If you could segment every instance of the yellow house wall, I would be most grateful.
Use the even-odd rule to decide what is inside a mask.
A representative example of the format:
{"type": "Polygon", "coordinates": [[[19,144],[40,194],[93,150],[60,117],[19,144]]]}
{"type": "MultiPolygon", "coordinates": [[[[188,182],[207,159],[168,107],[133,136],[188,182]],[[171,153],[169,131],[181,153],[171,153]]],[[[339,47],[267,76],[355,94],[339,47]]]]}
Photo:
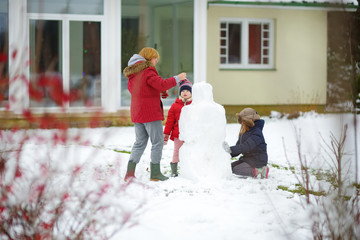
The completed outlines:
{"type": "Polygon", "coordinates": [[[214,6],[210,5],[208,9],[207,48],[207,81],[213,86],[214,100],[222,105],[266,105],[289,104],[326,104],[327,60],[327,12],[320,10],[267,8],[223,6],[214,6]],[[274,70],[221,70],[219,62],[219,51],[220,18],[257,18],[274,19],[274,70]]]}

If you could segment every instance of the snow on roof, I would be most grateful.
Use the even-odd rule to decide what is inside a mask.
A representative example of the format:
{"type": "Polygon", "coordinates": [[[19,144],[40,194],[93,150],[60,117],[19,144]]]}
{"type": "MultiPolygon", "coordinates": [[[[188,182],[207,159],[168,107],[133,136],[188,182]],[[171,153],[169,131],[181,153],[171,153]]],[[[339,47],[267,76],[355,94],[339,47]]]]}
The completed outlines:
{"type": "Polygon", "coordinates": [[[278,5],[299,6],[322,6],[326,7],[327,6],[339,5],[354,6],[352,7],[358,6],[358,4],[357,0],[305,0],[307,1],[301,0],[229,0],[215,1],[209,0],[208,3],[213,4],[253,4],[266,5],[267,3],[270,5],[278,5]]]}

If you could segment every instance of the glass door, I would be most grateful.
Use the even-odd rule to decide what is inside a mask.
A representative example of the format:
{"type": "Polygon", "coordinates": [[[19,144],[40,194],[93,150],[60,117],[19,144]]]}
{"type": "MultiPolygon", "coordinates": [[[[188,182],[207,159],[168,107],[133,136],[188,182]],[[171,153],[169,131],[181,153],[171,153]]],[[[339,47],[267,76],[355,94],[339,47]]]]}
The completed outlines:
{"type": "Polygon", "coordinates": [[[71,95],[70,102],[70,106],[101,106],[101,36],[100,38],[101,30],[101,24],[98,22],[70,21],[70,91],[71,95]]]}
{"type": "Polygon", "coordinates": [[[29,88],[30,100],[30,107],[47,107],[62,106],[64,103],[62,95],[58,90],[63,89],[62,58],[62,22],[58,20],[30,20],[30,35],[29,33],[30,41],[30,84],[29,88]]]}
{"type": "MultiPolygon", "coordinates": [[[[133,54],[137,53],[144,47],[152,47],[158,50],[160,58],[157,68],[159,75],[164,78],[171,77],[181,72],[186,72],[189,80],[193,82],[193,19],[194,5],[193,1],[177,0],[172,1],[166,0],[151,0],[143,1],[123,0],[121,8],[122,10],[122,46],[121,52],[122,58],[122,70],[126,67],[129,59],[133,54]]],[[[122,74],[121,85],[121,106],[130,106],[130,95],[127,89],[127,80],[122,74]]],[[[169,90],[169,98],[163,100],[164,105],[170,106],[178,96],[178,87],[169,90]]]]}
{"type": "MultiPolygon", "coordinates": [[[[193,81],[193,2],[184,2],[182,3],[163,5],[154,7],[153,26],[154,32],[153,39],[154,45],[158,50],[161,56],[157,67],[160,76],[165,77],[170,77],[182,72],[186,72],[188,80],[193,81]]],[[[178,96],[178,87],[175,87],[169,90],[169,98],[163,100],[164,105],[171,105],[178,96]]]]}
{"type": "Polygon", "coordinates": [[[104,18],[103,4],[103,0],[90,0],[85,3],[81,0],[67,1],[50,1],[28,0],[27,5],[29,24],[30,82],[29,89],[29,107],[44,108],[57,108],[61,107],[68,110],[89,107],[101,107],[102,103],[101,99],[102,85],[101,80],[102,58],[101,26],[104,18]]]}

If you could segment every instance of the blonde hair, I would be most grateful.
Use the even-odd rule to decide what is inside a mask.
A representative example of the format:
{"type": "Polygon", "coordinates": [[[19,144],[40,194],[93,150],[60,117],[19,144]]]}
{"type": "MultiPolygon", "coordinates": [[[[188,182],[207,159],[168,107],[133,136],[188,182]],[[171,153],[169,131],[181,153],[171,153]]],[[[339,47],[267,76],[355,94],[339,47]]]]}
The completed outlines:
{"type": "Polygon", "coordinates": [[[254,109],[250,108],[244,108],[240,113],[236,113],[236,116],[239,124],[240,122],[241,126],[241,127],[239,135],[241,135],[248,131],[255,125],[254,122],[255,121],[260,119],[260,116],[254,109]]]}
{"type": "Polygon", "coordinates": [[[253,121],[253,120],[245,118],[242,118],[240,114],[236,114],[236,115],[238,122],[239,123],[241,124],[241,128],[239,134],[240,135],[241,135],[250,130],[250,128],[254,126],[255,125],[253,121]]]}
{"type": "Polygon", "coordinates": [[[239,134],[240,135],[244,134],[245,132],[249,131],[252,126],[249,125],[252,125],[248,123],[250,122],[242,121],[241,124],[241,128],[239,134]]]}
{"type": "Polygon", "coordinates": [[[152,59],[157,58],[159,60],[160,57],[158,52],[154,48],[148,47],[146,47],[142,49],[139,53],[139,55],[140,55],[146,59],[147,61],[151,61],[152,59]]]}

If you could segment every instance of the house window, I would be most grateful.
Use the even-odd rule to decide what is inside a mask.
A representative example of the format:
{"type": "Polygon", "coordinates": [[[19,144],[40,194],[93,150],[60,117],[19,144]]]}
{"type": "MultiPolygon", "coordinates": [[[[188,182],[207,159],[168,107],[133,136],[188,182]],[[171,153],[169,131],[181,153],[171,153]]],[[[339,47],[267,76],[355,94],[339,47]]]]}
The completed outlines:
{"type": "Polygon", "coordinates": [[[72,93],[70,101],[70,106],[88,106],[101,106],[101,40],[100,36],[101,30],[101,25],[99,22],[89,21],[84,22],[82,21],[70,21],[70,46],[69,50],[70,56],[70,93],[72,93]]]}
{"type": "Polygon", "coordinates": [[[229,68],[246,69],[272,69],[274,66],[273,58],[274,28],[273,20],[267,19],[221,19],[220,26],[220,68],[229,69],[229,68]]]}
{"type": "Polygon", "coordinates": [[[9,73],[8,68],[9,70],[8,59],[8,22],[8,0],[0,0],[0,108],[5,107],[8,105],[9,95],[9,73]]]}
{"type": "Polygon", "coordinates": [[[74,110],[86,107],[102,107],[102,44],[101,37],[103,17],[103,0],[91,0],[82,8],[75,7],[82,2],[78,0],[68,3],[64,1],[49,2],[33,0],[29,0],[27,5],[29,22],[30,83],[29,96],[29,106],[33,108],[53,108],[64,107],[68,110],[74,110]],[[59,12],[55,11],[57,8],[59,12]]]}
{"type": "Polygon", "coordinates": [[[61,55],[62,57],[62,26],[61,21],[55,20],[30,20],[30,59],[33,61],[30,61],[30,107],[38,107],[42,106],[47,107],[62,105],[50,94],[55,91],[51,91],[49,86],[53,84],[61,84],[56,87],[63,88],[62,77],[63,77],[62,70],[63,69],[61,55]]]}
{"type": "Polygon", "coordinates": [[[28,0],[28,4],[27,7],[28,13],[42,13],[65,14],[73,14],[96,15],[102,15],[104,11],[103,8],[103,0],[70,0],[72,1],[64,0],[51,1],[37,0],[28,0]]]}

